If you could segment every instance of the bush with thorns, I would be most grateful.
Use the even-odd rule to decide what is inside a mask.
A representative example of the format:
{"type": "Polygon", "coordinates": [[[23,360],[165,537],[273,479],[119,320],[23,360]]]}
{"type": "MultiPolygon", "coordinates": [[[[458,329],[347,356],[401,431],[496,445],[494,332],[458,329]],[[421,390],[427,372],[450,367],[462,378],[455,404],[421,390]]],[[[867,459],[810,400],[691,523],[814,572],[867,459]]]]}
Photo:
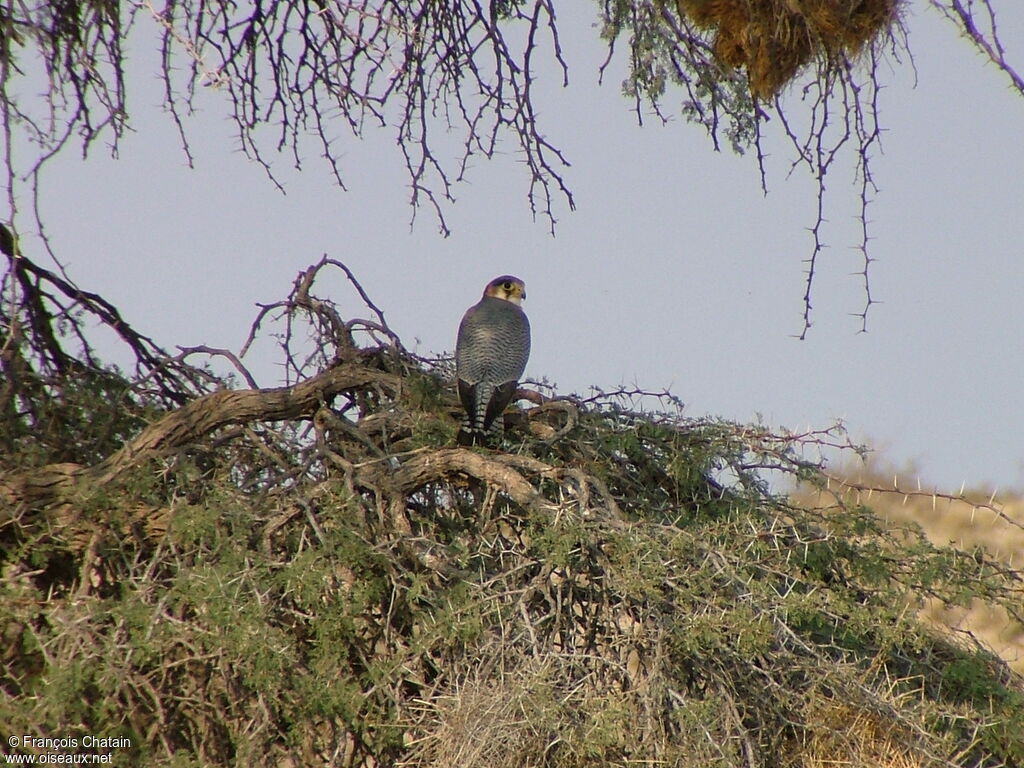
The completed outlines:
{"type": "Polygon", "coordinates": [[[64,372],[54,369],[54,351],[67,342],[52,321],[72,304],[88,314],[110,310],[89,293],[53,289],[11,309],[26,321],[2,341],[23,366],[6,391],[0,464],[3,664],[0,707],[8,732],[43,736],[92,734],[131,740],[113,759],[123,765],[471,766],[1010,766],[1024,762],[1024,685],[1001,661],[967,638],[944,637],[918,620],[916,607],[926,598],[955,603],[980,597],[1019,616],[1020,575],[981,554],[934,546],[912,529],[893,530],[839,493],[809,510],[772,491],[788,480],[825,485],[819,447],[850,447],[839,427],[800,435],[719,420],[686,418],[672,396],[622,391],[567,397],[523,389],[500,450],[455,448],[458,409],[448,360],[411,355],[343,264],[325,259],[300,275],[288,299],[262,309],[253,333],[279,322],[289,384],[276,389],[240,388],[187,360],[198,352],[225,356],[250,383],[240,355],[201,347],[170,358],[139,334],[122,334],[139,356],[140,370],[129,376],[63,350],[64,372]],[[315,293],[318,276],[344,269],[373,317],[359,319],[315,293]],[[316,345],[305,345],[301,326],[313,329],[316,345]]]}

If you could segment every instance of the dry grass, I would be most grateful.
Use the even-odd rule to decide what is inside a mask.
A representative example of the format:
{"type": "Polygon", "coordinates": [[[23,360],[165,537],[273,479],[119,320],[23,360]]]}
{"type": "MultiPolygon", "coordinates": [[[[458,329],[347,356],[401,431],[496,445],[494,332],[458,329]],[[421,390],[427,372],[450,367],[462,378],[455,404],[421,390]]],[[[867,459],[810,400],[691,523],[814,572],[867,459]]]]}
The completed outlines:
{"type": "Polygon", "coordinates": [[[927,763],[912,749],[907,747],[908,735],[879,713],[827,698],[810,698],[804,712],[810,735],[801,746],[798,764],[803,768],[920,768],[927,763]]]}

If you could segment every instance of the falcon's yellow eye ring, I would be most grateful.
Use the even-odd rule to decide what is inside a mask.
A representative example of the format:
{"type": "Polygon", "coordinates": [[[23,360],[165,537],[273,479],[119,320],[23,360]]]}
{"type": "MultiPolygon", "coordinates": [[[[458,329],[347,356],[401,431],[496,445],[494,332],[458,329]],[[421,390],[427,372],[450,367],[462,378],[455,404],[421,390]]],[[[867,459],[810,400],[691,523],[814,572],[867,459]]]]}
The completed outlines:
{"type": "Polygon", "coordinates": [[[502,284],[503,288],[508,291],[511,291],[513,287],[513,283],[507,281],[502,284]]]}

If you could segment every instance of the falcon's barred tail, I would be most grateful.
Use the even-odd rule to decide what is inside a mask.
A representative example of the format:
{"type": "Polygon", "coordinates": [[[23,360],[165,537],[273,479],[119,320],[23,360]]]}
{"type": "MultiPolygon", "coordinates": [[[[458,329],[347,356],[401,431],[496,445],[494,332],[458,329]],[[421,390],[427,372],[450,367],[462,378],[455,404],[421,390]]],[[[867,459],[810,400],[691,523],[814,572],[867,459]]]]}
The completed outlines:
{"type": "Polygon", "coordinates": [[[457,444],[461,446],[487,445],[499,442],[504,430],[504,421],[503,416],[499,416],[487,430],[475,428],[468,425],[468,418],[464,419],[457,435],[457,444]]]}
{"type": "Polygon", "coordinates": [[[495,441],[500,441],[504,431],[503,412],[511,401],[518,385],[517,381],[507,382],[497,387],[485,381],[472,386],[461,379],[458,384],[460,398],[465,405],[466,411],[457,438],[458,445],[482,445],[495,441]]]}

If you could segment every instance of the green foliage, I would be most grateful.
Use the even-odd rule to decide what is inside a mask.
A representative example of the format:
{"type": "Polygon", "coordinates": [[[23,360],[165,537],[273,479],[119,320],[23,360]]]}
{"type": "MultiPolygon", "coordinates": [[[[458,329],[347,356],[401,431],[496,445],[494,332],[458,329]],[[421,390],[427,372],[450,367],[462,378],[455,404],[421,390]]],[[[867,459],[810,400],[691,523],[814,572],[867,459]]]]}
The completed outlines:
{"type": "Polygon", "coordinates": [[[623,94],[640,104],[643,100],[659,113],[670,84],[679,88],[684,95],[680,110],[685,118],[704,127],[713,138],[717,147],[719,134],[723,132],[734,152],[741,154],[757,140],[759,116],[750,94],[748,81],[743,71],[726,67],[715,56],[711,42],[713,35],[706,31],[698,31],[668,3],[627,0],[602,0],[602,38],[612,45],[622,36],[626,36],[629,49],[629,74],[622,84],[623,94]]]}
{"type": "Polygon", "coordinates": [[[439,377],[413,371],[405,378],[401,401],[405,410],[411,417],[412,444],[416,447],[440,447],[454,443],[457,426],[444,412],[450,407],[450,400],[444,387],[444,382],[439,377]]]}
{"type": "Polygon", "coordinates": [[[58,462],[95,463],[108,455],[139,431],[153,411],[144,401],[133,394],[130,384],[117,369],[82,369],[78,374],[66,377],[54,386],[38,382],[32,397],[33,408],[24,408],[19,415],[0,419],[0,467],[9,466],[15,458],[20,468],[58,462]]]}

